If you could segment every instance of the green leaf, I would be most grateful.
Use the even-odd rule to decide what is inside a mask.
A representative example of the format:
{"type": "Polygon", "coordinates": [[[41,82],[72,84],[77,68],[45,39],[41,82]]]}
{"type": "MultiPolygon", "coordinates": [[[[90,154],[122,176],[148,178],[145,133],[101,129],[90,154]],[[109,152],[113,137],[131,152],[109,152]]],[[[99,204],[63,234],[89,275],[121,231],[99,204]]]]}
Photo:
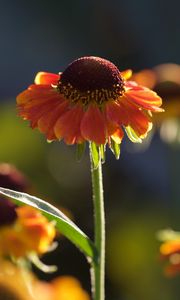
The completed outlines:
{"type": "Polygon", "coordinates": [[[96,250],[96,249],[93,243],[85,233],[74,223],[58,209],[52,205],[38,198],[25,193],[14,191],[9,189],[3,188],[0,187],[0,194],[4,195],[17,201],[18,202],[26,204],[36,208],[42,211],[47,218],[51,221],[56,221],[56,225],[57,229],[81,250],[86,256],[94,261],[97,259],[96,250]]]}
{"type": "Polygon", "coordinates": [[[105,157],[106,145],[101,144],[99,148],[100,148],[100,151],[102,163],[105,163],[105,157]]]}
{"type": "Polygon", "coordinates": [[[142,143],[142,140],[141,139],[130,126],[126,126],[128,127],[125,127],[125,132],[126,130],[127,135],[132,142],[135,143],[142,143]]]}
{"type": "Polygon", "coordinates": [[[98,146],[93,142],[90,143],[92,158],[94,168],[95,170],[98,166],[100,161],[99,149],[99,146],[98,146]]]}
{"type": "Polygon", "coordinates": [[[77,161],[80,161],[82,158],[84,154],[86,146],[86,143],[84,142],[80,144],[77,144],[76,149],[76,157],[77,161]]]}
{"type": "Polygon", "coordinates": [[[115,141],[111,139],[111,147],[110,148],[114,155],[115,155],[116,159],[119,159],[120,155],[120,144],[116,143],[115,141]]]}

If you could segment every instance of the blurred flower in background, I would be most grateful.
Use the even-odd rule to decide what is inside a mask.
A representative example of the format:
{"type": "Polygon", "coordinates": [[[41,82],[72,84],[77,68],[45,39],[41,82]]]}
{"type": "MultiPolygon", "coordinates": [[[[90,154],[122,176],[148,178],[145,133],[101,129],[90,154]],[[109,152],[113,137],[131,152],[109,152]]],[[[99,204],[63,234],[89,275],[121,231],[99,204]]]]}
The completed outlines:
{"type": "MultiPolygon", "coordinates": [[[[55,225],[47,220],[45,216],[42,215],[40,211],[36,209],[26,205],[18,207],[9,200],[1,196],[0,199],[0,251],[1,256],[20,257],[28,257],[31,252],[35,252],[38,256],[46,252],[47,252],[54,239],[56,234],[55,225]]],[[[18,191],[23,192],[27,191],[30,186],[30,184],[24,174],[18,170],[15,166],[5,163],[0,163],[0,186],[3,187],[13,189],[18,191]]]]}
{"type": "Polygon", "coordinates": [[[154,116],[154,120],[160,132],[160,136],[164,142],[175,145],[180,145],[180,65],[176,64],[166,63],[168,64],[162,64],[150,69],[143,70],[133,75],[133,79],[138,82],[138,84],[142,85],[146,84],[147,87],[155,89],[158,93],[164,100],[163,105],[165,111],[162,115],[154,116]]]}
{"type": "MultiPolygon", "coordinates": [[[[90,300],[88,293],[82,288],[78,280],[71,276],[62,276],[56,277],[50,282],[40,281],[29,269],[29,262],[34,263],[41,271],[48,272],[56,271],[56,266],[48,266],[41,262],[37,257],[48,252],[54,248],[55,243],[53,242],[56,234],[55,225],[53,222],[49,222],[42,214],[39,210],[26,205],[18,207],[8,199],[1,197],[0,200],[0,266],[0,300],[31,300],[36,299],[41,300],[90,300]]],[[[21,191],[27,191],[30,185],[26,177],[14,166],[3,162],[0,166],[0,186],[21,191]]],[[[64,210],[66,214],[71,215],[69,211],[65,209],[64,210]]]]}
{"type": "MultiPolygon", "coordinates": [[[[37,295],[43,295],[48,298],[46,299],[49,300],[90,300],[90,298],[88,294],[82,287],[79,281],[73,277],[71,276],[59,276],[48,283],[42,282],[42,281],[38,283],[35,289],[37,291],[37,295]],[[49,296],[47,297],[46,291],[48,290],[49,292],[49,296]]],[[[47,298],[43,298],[41,299],[45,299],[47,298]]]]}
{"type": "Polygon", "coordinates": [[[160,256],[163,261],[165,261],[166,264],[165,269],[165,274],[168,276],[174,276],[178,274],[180,274],[180,232],[174,231],[170,229],[165,230],[159,231],[158,236],[159,240],[161,240],[163,242],[160,247],[160,256]]]}
{"type": "Polygon", "coordinates": [[[90,300],[90,298],[86,291],[83,289],[79,281],[74,278],[70,276],[61,276],[56,278],[49,282],[42,281],[37,278],[32,272],[26,269],[18,267],[7,261],[1,259],[0,262],[1,267],[0,270],[0,300],[63,300],[90,300]]]}
{"type": "Polygon", "coordinates": [[[56,233],[54,223],[50,222],[37,210],[27,205],[19,207],[16,207],[7,200],[1,199],[0,204],[1,208],[0,215],[0,254],[3,256],[8,256],[16,258],[23,257],[30,257],[30,253],[36,253],[38,256],[48,251],[52,243],[56,233]]]}

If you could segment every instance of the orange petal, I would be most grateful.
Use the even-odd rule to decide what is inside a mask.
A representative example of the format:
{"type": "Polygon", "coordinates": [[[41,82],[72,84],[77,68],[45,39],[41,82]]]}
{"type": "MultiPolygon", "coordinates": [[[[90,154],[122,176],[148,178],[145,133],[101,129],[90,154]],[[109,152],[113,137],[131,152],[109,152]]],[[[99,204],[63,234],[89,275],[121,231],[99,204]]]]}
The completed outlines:
{"type": "Polygon", "coordinates": [[[106,104],[105,111],[106,116],[107,120],[112,120],[110,121],[119,125],[127,125],[128,123],[128,118],[127,113],[123,106],[122,106],[120,102],[119,103],[115,102],[110,102],[106,104]]]}
{"type": "Polygon", "coordinates": [[[116,143],[120,144],[124,135],[123,131],[119,125],[117,123],[113,122],[107,117],[106,113],[104,113],[104,117],[106,126],[106,134],[108,138],[111,137],[116,143]]]}
{"type": "Polygon", "coordinates": [[[124,96],[125,96],[132,102],[145,109],[150,110],[156,112],[160,112],[164,110],[159,107],[162,105],[162,99],[154,92],[146,88],[137,90],[133,89],[130,89],[125,92],[124,96]]]}
{"type": "Polygon", "coordinates": [[[38,72],[36,76],[34,81],[37,85],[41,84],[46,85],[57,85],[58,82],[60,78],[60,75],[51,73],[43,72],[38,72]]]}
{"type": "Polygon", "coordinates": [[[128,125],[130,125],[136,133],[138,136],[143,138],[146,134],[151,128],[150,124],[151,126],[150,118],[146,115],[133,104],[132,103],[127,101],[124,98],[124,102],[121,104],[125,107],[128,117],[128,125]]]}
{"type": "Polygon", "coordinates": [[[17,96],[17,105],[19,110],[19,114],[25,119],[31,121],[31,127],[34,128],[38,126],[38,122],[41,117],[44,116],[49,120],[50,116],[51,116],[53,111],[62,103],[66,101],[64,97],[56,91],[58,90],[47,85],[32,85],[26,90],[17,96]]]}
{"type": "Polygon", "coordinates": [[[46,99],[42,103],[38,101],[37,100],[37,104],[35,104],[32,106],[25,105],[19,106],[19,113],[24,119],[32,121],[31,122],[31,127],[33,128],[38,126],[37,123],[42,116],[46,116],[48,120],[50,114],[60,105],[58,104],[64,103],[58,99],[60,98],[58,97],[54,98],[46,99]]]}
{"type": "Polygon", "coordinates": [[[117,129],[113,134],[112,136],[111,134],[111,138],[118,144],[120,144],[123,138],[124,134],[122,129],[121,128],[117,128],[117,129]]]}
{"type": "Polygon", "coordinates": [[[81,132],[83,137],[87,140],[92,141],[99,145],[101,144],[105,144],[106,140],[105,129],[105,122],[102,114],[99,109],[96,105],[93,104],[89,106],[89,107],[85,113],[81,123],[81,132]]]}
{"type": "Polygon", "coordinates": [[[19,107],[19,114],[26,120],[32,121],[31,122],[31,127],[34,128],[38,126],[37,123],[40,118],[45,114],[46,114],[46,117],[51,111],[51,109],[55,109],[55,107],[60,103],[58,102],[52,102],[46,101],[46,103],[43,103],[39,105],[35,105],[35,106],[29,108],[25,106],[23,107],[24,106],[19,107]]]}
{"type": "Polygon", "coordinates": [[[56,139],[56,137],[54,133],[54,126],[59,117],[67,110],[68,105],[68,101],[65,101],[59,104],[52,110],[48,112],[48,114],[45,113],[38,121],[38,127],[41,132],[46,134],[48,140],[52,140],[56,139]]]}
{"type": "Polygon", "coordinates": [[[132,75],[132,70],[131,69],[127,69],[127,70],[120,72],[121,76],[126,80],[128,80],[132,75]]]}
{"type": "Polygon", "coordinates": [[[84,111],[83,113],[83,109],[81,105],[76,105],[60,117],[57,121],[54,127],[54,131],[57,138],[59,139],[64,138],[66,144],[71,144],[80,143],[84,140],[81,135],[80,128],[81,121],[83,117],[84,111]]]}
{"type": "Polygon", "coordinates": [[[45,101],[47,98],[52,97],[57,97],[57,94],[59,98],[63,97],[57,92],[57,89],[50,87],[52,86],[44,85],[32,85],[28,87],[28,89],[19,94],[16,99],[17,100],[17,104],[19,105],[23,104],[34,105],[34,103],[41,102],[45,101]]]}

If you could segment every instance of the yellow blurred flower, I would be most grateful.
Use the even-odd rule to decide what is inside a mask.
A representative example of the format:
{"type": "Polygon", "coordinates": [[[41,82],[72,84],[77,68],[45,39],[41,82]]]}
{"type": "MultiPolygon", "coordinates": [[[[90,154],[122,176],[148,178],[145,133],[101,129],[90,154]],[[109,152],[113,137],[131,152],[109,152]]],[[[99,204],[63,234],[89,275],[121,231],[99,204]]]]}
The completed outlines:
{"type": "Polygon", "coordinates": [[[161,139],[165,142],[169,144],[180,145],[180,65],[171,63],[166,64],[162,64],[157,66],[152,69],[141,70],[141,71],[133,74],[132,79],[136,81],[140,85],[145,85],[149,88],[154,89],[163,99],[163,106],[165,110],[163,114],[154,115],[154,123],[159,130],[161,139]]]}

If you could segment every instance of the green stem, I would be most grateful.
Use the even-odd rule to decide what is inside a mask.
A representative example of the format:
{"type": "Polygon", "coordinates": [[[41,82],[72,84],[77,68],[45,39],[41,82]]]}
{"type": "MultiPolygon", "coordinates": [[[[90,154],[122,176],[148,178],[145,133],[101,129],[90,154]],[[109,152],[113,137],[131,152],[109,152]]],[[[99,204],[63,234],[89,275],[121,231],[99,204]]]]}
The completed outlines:
{"type": "Polygon", "coordinates": [[[92,282],[93,300],[105,300],[104,290],[105,268],[105,218],[104,207],[103,190],[102,169],[101,160],[98,166],[95,170],[92,157],[91,146],[90,148],[91,169],[92,181],[93,194],[94,212],[94,228],[95,240],[95,244],[97,251],[98,256],[97,260],[92,263],[92,282]]]}

